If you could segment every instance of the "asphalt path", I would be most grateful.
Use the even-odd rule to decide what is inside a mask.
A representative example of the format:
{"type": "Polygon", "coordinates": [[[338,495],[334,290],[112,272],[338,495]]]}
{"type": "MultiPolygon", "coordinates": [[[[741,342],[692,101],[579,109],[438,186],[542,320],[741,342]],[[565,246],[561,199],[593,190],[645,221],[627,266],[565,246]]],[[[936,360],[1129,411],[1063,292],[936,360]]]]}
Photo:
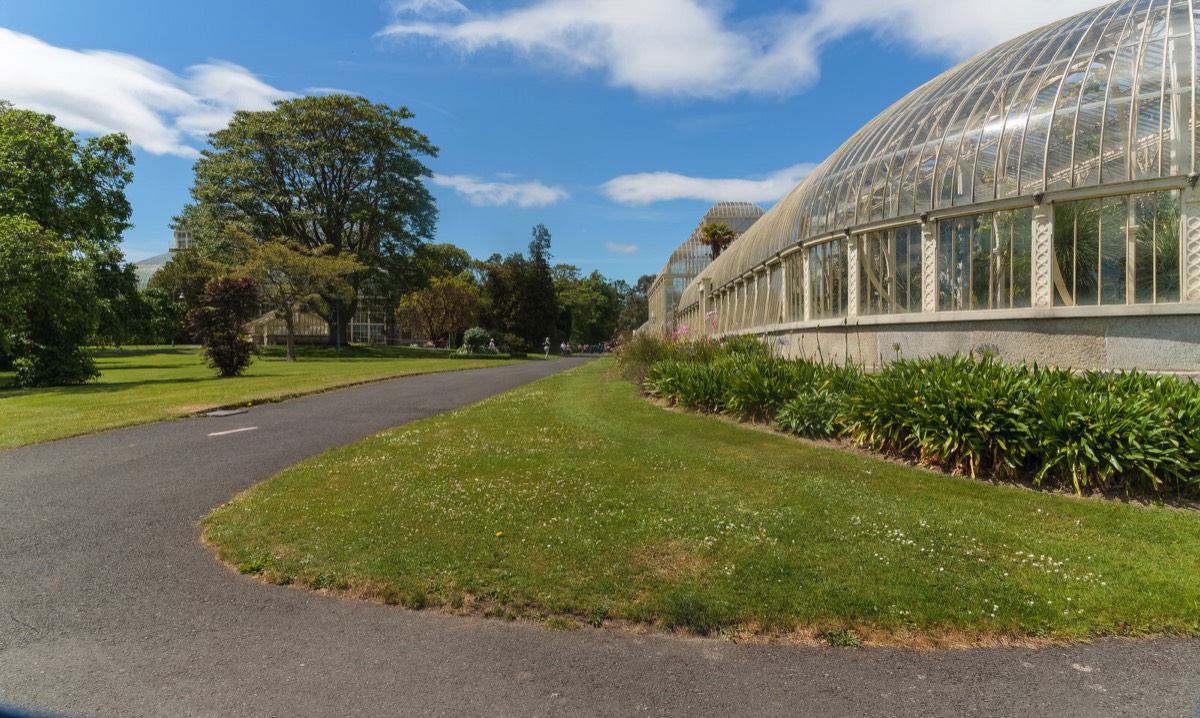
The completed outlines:
{"type": "Polygon", "coordinates": [[[250,409],[246,414],[154,424],[0,452],[0,715],[13,706],[59,715],[90,716],[834,716],[1196,716],[1200,693],[1200,640],[1108,641],[1038,650],[994,649],[942,652],[756,645],[588,628],[564,631],[342,600],[294,588],[266,585],[225,568],[199,542],[197,519],[242,490],[313,454],[387,428],[476,401],[575,364],[570,359],[393,380],[250,409]]]}

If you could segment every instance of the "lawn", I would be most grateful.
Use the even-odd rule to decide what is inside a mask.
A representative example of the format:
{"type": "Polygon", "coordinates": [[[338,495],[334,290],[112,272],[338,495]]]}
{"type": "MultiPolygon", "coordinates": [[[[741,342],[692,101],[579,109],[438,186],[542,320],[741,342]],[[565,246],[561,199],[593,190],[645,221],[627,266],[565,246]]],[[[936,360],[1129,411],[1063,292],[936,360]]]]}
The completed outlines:
{"type": "Polygon", "coordinates": [[[267,579],[416,607],[542,621],[555,628],[619,622],[745,638],[897,645],[969,645],[1200,632],[1200,512],[1086,499],[941,475],[826,448],[703,416],[667,411],[641,399],[631,385],[611,375],[612,362],[600,360],[464,409],[398,428],[316,457],[240,495],[204,520],[205,539],[231,566],[267,579]]]}
{"type": "MultiPolygon", "coordinates": [[[[267,347],[241,377],[221,378],[205,365],[198,349],[159,347],[100,351],[96,362],[102,373],[98,381],[78,386],[32,389],[0,388],[0,445],[2,449],[120,427],[176,418],[216,408],[266,402],[390,377],[492,366],[505,360],[448,360],[449,352],[395,347],[353,347],[339,351],[301,348],[298,362],[286,362],[282,347],[267,347]]],[[[0,387],[5,387],[11,375],[0,374],[0,387]]]]}

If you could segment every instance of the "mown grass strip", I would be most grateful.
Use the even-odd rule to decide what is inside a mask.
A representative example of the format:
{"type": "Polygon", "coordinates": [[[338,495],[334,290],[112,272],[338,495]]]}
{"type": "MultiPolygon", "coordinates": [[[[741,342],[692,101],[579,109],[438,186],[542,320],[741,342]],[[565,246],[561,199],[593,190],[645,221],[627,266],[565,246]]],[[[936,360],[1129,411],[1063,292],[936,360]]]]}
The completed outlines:
{"type": "Polygon", "coordinates": [[[1039,638],[1059,640],[1111,635],[1197,634],[1200,625],[1200,513],[1071,497],[941,475],[830,450],[705,417],[667,412],[639,398],[633,385],[608,375],[612,363],[600,361],[467,408],[383,433],[353,446],[332,450],[248,491],[204,520],[205,537],[223,559],[247,574],[413,606],[545,620],[549,626],[623,620],[694,631],[802,637],[851,636],[875,643],[975,644],[1039,638]]]}
{"type": "MultiPolygon", "coordinates": [[[[504,361],[471,360],[447,361],[448,352],[396,347],[352,347],[341,351],[301,348],[298,362],[285,362],[281,347],[268,347],[240,377],[221,378],[205,365],[197,349],[158,347],[98,352],[97,365],[102,373],[98,381],[78,386],[32,389],[0,389],[0,449],[8,448],[131,425],[170,419],[216,408],[274,401],[284,398],[398,376],[494,366],[504,361]]],[[[0,374],[0,388],[6,379],[0,374]]]]}

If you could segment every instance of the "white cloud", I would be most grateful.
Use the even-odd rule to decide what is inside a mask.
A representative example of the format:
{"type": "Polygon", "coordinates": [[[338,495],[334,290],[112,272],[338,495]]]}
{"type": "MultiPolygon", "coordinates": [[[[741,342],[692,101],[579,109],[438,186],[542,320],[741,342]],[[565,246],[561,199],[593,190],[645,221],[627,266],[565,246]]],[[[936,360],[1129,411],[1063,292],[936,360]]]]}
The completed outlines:
{"type": "Polygon", "coordinates": [[[867,32],[909,46],[918,52],[935,53],[960,59],[1039,26],[1100,4],[1097,0],[1009,0],[1003,3],[935,0],[817,0],[804,12],[781,11],[734,21],[727,14],[734,4],[709,0],[536,0],[520,8],[496,12],[473,12],[456,0],[410,0],[394,5],[397,19],[378,34],[400,40],[424,37],[470,53],[489,48],[504,48],[526,57],[547,61],[547,66],[605,72],[611,84],[652,96],[724,97],[744,92],[791,95],[813,82],[819,74],[819,55],[823,45],[852,33],[867,32]]]}
{"type": "Polygon", "coordinates": [[[605,183],[601,188],[604,194],[618,203],[630,205],[645,205],[657,202],[684,199],[714,202],[727,201],[741,201],[759,203],[770,203],[776,201],[794,188],[817,165],[806,163],[792,166],[758,179],[715,179],[691,177],[669,172],[643,173],[619,176],[605,183]]]}
{"type": "Polygon", "coordinates": [[[984,2],[933,0],[814,0],[813,14],[822,31],[840,36],[854,31],[867,30],[883,38],[893,37],[922,52],[939,54],[958,59],[970,56],[1044,25],[1105,4],[1104,0],[1007,0],[1003,2],[984,2]]]}
{"type": "Polygon", "coordinates": [[[622,244],[611,242],[605,242],[605,248],[612,253],[630,255],[635,254],[640,250],[639,246],[635,245],[622,244]]]}
{"type": "Polygon", "coordinates": [[[431,180],[434,185],[452,188],[476,206],[500,206],[514,204],[523,208],[545,206],[556,203],[569,197],[568,193],[564,188],[547,186],[537,181],[521,183],[511,182],[485,182],[476,177],[464,175],[436,175],[431,180]]]}
{"type": "Polygon", "coordinates": [[[293,96],[259,80],[246,68],[230,63],[214,61],[189,67],[182,76],[128,54],[95,50],[79,51],[56,47],[30,36],[0,27],[0,96],[19,107],[55,115],[60,125],[82,133],[126,132],[134,144],[152,153],[195,157],[198,138],[225,126],[235,111],[269,109],[272,101],[293,96]]]}
{"type": "Polygon", "coordinates": [[[469,13],[468,9],[457,0],[394,0],[391,4],[393,12],[397,14],[439,14],[453,15],[469,13]]]}
{"type": "Polygon", "coordinates": [[[360,94],[351,90],[334,87],[329,87],[315,86],[313,87],[308,87],[304,89],[305,94],[312,95],[350,95],[352,96],[360,94]]]}

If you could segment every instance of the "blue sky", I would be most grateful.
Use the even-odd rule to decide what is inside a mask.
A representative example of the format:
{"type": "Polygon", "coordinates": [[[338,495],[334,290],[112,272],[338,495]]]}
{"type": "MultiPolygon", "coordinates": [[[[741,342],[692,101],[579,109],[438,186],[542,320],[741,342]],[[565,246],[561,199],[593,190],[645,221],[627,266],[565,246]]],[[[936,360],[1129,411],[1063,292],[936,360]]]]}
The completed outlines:
{"type": "Polygon", "coordinates": [[[441,149],[429,163],[440,213],[437,241],[452,242],[478,257],[526,250],[533,224],[550,228],[554,259],[628,281],[657,272],[715,201],[752,201],[767,209],[861,126],[893,102],[962,59],[1041,25],[1101,4],[1093,0],[792,0],[741,2],[717,0],[394,0],[292,1],[6,0],[0,3],[0,99],[57,116],[59,123],[83,134],[125,131],[136,145],[135,179],[128,192],[135,213],[123,247],[132,261],[163,252],[170,244],[169,222],[188,200],[194,160],[207,133],[224,126],[235,109],[268,109],[273,99],[345,91],[415,112],[412,124],[441,149]]]}

